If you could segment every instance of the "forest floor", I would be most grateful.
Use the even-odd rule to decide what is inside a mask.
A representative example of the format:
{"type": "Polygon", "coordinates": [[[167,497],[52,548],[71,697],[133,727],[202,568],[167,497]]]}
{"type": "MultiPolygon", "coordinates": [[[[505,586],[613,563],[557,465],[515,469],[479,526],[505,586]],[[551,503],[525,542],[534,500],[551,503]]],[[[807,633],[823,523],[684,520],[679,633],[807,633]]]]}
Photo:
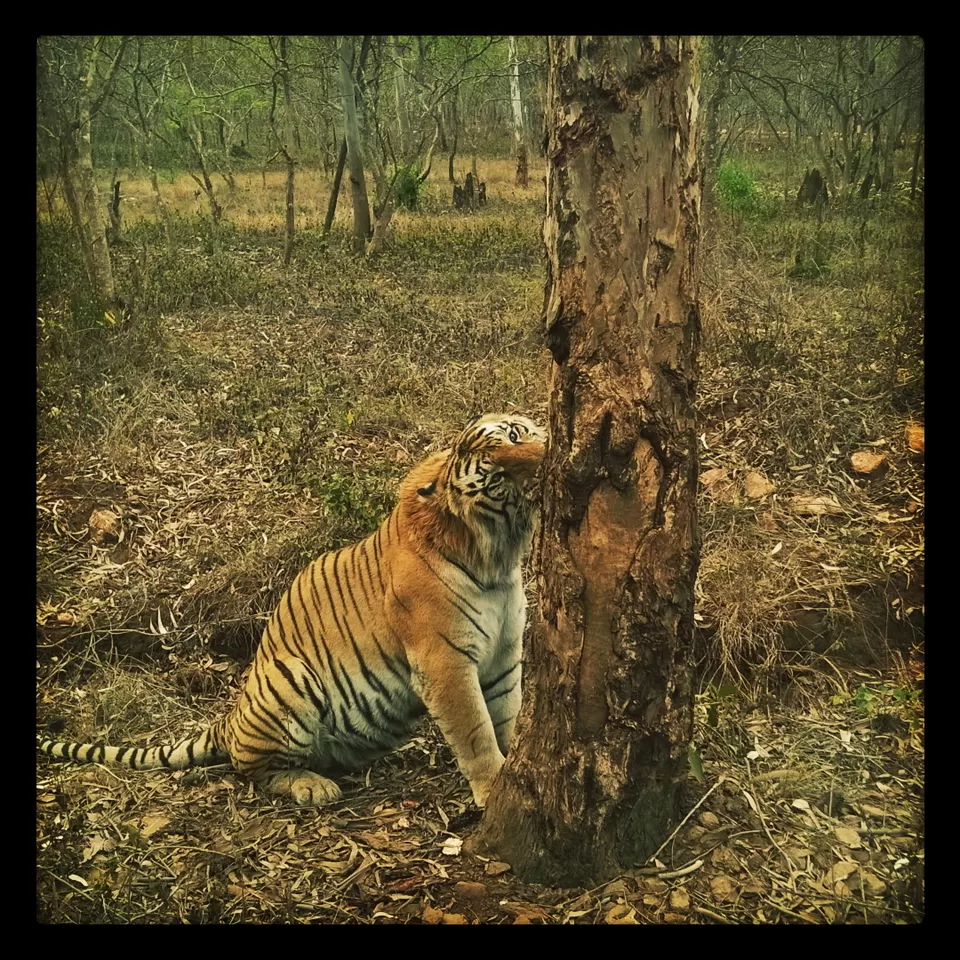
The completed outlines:
{"type": "MultiPolygon", "coordinates": [[[[505,865],[463,849],[479,815],[445,745],[429,723],[405,749],[342,781],[344,800],[318,811],[264,797],[227,767],[170,774],[38,761],[38,917],[46,922],[811,923],[915,922],[923,916],[923,476],[916,438],[924,414],[915,354],[914,235],[863,215],[815,223],[795,214],[757,226],[725,218],[704,242],[701,512],[703,552],[697,602],[703,652],[695,745],[702,770],[691,771],[684,822],[651,861],[588,891],[523,885],[505,865]],[[852,468],[857,452],[878,457],[869,475],[852,468]]],[[[445,188],[431,188],[419,213],[398,213],[393,245],[373,264],[350,258],[341,225],[329,244],[318,238],[325,182],[302,179],[301,243],[290,271],[278,264],[282,184],[275,175],[240,177],[217,253],[191,209],[186,177],[165,186],[182,216],[177,254],[165,254],[144,181],[129,180],[129,243],[117,251],[118,270],[150,316],[103,325],[72,355],[70,298],[41,290],[40,447],[38,453],[38,713],[43,735],[141,745],[180,738],[220,715],[233,697],[266,616],[296,571],[313,556],[365,536],[390,507],[397,479],[477,413],[505,408],[544,418],[549,361],[538,332],[544,280],[539,234],[543,184],[514,188],[507,163],[482,164],[490,203],[472,214],[454,213],[445,188]],[[126,353],[110,354],[106,337],[126,343],[126,353]]],[[[53,237],[40,269],[63,282],[70,251],[53,237]]]]}

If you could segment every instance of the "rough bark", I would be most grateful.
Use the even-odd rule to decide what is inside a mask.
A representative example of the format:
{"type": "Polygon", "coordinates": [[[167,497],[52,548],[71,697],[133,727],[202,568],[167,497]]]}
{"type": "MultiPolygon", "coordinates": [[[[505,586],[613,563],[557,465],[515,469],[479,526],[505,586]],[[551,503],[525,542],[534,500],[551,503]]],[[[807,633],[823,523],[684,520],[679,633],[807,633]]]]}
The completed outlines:
{"type": "Polygon", "coordinates": [[[360,149],[360,136],[355,94],[355,83],[352,75],[353,53],[352,38],[342,37],[339,45],[341,88],[345,122],[345,138],[347,145],[347,168],[350,182],[354,216],[353,246],[356,253],[363,253],[368,239],[371,234],[371,220],[362,160],[360,149]]]}
{"type": "Polygon", "coordinates": [[[693,590],[699,555],[696,509],[697,460],[694,408],[699,332],[696,267],[700,199],[696,133],[699,89],[698,40],[684,37],[550,37],[549,98],[546,337],[553,356],[542,521],[534,555],[541,593],[518,737],[491,795],[475,841],[507,861],[524,880],[580,886],[617,874],[652,855],[676,824],[692,729],[693,590]]]}

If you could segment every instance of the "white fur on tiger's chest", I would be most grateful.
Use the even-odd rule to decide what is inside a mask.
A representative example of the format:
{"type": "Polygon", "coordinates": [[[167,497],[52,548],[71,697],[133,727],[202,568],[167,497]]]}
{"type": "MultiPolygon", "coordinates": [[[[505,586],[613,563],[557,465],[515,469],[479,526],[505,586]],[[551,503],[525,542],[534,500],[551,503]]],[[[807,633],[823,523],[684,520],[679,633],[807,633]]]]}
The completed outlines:
{"type": "Polygon", "coordinates": [[[479,667],[481,675],[501,665],[506,661],[518,659],[526,615],[526,601],[519,569],[510,579],[496,586],[481,590],[473,584],[462,584],[463,596],[471,604],[467,609],[471,618],[464,621],[463,628],[473,634],[481,650],[479,667]]]}

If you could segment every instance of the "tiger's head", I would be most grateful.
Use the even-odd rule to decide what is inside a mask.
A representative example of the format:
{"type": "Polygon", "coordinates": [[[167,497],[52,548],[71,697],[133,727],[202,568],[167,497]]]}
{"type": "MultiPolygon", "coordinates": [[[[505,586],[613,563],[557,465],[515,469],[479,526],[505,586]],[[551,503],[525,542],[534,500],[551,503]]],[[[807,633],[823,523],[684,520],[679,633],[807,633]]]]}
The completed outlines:
{"type": "Polygon", "coordinates": [[[415,467],[402,486],[401,497],[408,505],[408,515],[422,525],[424,533],[437,548],[450,552],[484,572],[485,576],[496,578],[514,568],[529,547],[536,518],[536,478],[544,456],[546,431],[527,417],[505,414],[487,414],[471,421],[448,449],[415,467]]]}

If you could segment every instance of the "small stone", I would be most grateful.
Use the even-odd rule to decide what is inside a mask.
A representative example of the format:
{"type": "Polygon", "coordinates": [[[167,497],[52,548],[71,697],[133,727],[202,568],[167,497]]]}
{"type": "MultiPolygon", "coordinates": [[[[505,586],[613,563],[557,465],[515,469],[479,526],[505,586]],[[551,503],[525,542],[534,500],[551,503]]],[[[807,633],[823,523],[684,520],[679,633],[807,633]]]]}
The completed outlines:
{"type": "Polygon", "coordinates": [[[909,424],[905,430],[905,439],[908,447],[911,452],[920,456],[924,455],[924,427],[917,424],[909,424]]]}
{"type": "Polygon", "coordinates": [[[477,899],[486,896],[488,892],[485,884],[477,882],[467,881],[461,881],[456,883],[454,889],[456,894],[465,899],[477,899]]]}
{"type": "Polygon", "coordinates": [[[857,451],[851,455],[850,460],[851,467],[856,474],[869,477],[877,476],[887,468],[889,459],[884,455],[866,451],[857,451]]]}
{"type": "Polygon", "coordinates": [[[116,513],[108,509],[94,509],[91,514],[88,523],[89,532],[92,540],[97,544],[110,543],[116,543],[119,538],[120,524],[120,518],[116,513]]]}

